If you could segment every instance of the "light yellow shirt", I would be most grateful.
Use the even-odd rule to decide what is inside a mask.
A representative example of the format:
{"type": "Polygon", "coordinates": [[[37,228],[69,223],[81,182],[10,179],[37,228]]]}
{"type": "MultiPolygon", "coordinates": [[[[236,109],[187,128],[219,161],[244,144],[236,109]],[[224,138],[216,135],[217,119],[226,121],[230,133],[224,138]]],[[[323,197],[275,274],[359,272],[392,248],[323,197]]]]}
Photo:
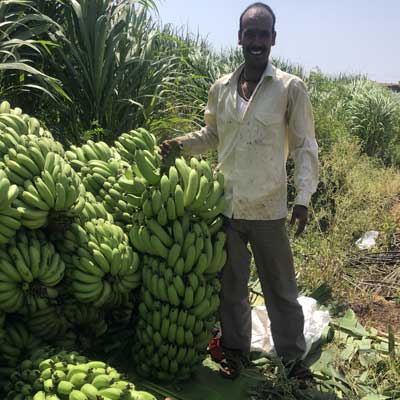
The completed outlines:
{"type": "Polygon", "coordinates": [[[219,167],[225,177],[226,216],[239,219],[256,220],[272,220],[287,217],[287,185],[286,162],[289,151],[295,162],[294,181],[297,193],[295,204],[308,206],[311,196],[316,190],[318,179],[318,146],[315,139],[314,122],[311,104],[303,81],[297,77],[281,71],[269,62],[261,80],[250,99],[243,115],[237,111],[237,84],[243,65],[234,72],[217,80],[210,89],[205,115],[206,126],[199,131],[188,134],[180,138],[183,142],[183,150],[185,154],[200,154],[217,147],[219,167]]]}

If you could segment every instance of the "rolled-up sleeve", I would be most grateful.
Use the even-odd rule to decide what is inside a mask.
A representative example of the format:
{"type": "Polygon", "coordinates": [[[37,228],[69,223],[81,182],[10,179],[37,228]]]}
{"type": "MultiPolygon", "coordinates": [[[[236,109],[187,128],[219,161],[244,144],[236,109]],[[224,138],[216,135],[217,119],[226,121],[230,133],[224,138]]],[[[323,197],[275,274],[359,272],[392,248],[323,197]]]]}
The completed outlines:
{"type": "Polygon", "coordinates": [[[301,80],[296,78],[290,82],[288,90],[288,132],[289,152],[295,163],[294,179],[297,195],[294,203],[308,207],[312,195],[316,190],[318,182],[318,145],[316,141],[313,115],[311,103],[305,85],[301,80]]]}
{"type": "Polygon", "coordinates": [[[189,155],[195,155],[203,153],[209,150],[214,149],[218,146],[218,136],[216,118],[217,96],[217,89],[215,83],[209,91],[207,104],[204,117],[205,119],[205,125],[201,130],[193,132],[178,138],[183,143],[183,153],[189,155]]]}

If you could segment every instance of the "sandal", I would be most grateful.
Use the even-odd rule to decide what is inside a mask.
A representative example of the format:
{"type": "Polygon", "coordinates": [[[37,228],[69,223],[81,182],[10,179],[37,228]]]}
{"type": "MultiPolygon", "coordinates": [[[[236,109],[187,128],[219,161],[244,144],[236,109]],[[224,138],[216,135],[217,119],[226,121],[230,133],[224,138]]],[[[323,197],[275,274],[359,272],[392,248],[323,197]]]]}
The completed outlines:
{"type": "Polygon", "coordinates": [[[293,362],[285,365],[287,377],[290,379],[296,379],[302,387],[306,387],[315,382],[313,375],[311,371],[304,363],[300,362],[293,362]]]}
{"type": "Polygon", "coordinates": [[[226,379],[234,380],[239,377],[241,371],[243,367],[243,364],[240,358],[241,357],[226,357],[219,363],[220,365],[220,369],[219,371],[221,376],[226,379]]]}
{"type": "Polygon", "coordinates": [[[221,340],[220,336],[216,335],[210,342],[208,347],[208,351],[210,355],[212,360],[220,366],[219,372],[222,377],[227,379],[234,380],[239,376],[241,371],[246,364],[246,358],[241,350],[234,350],[223,348],[221,344],[221,340]]]}

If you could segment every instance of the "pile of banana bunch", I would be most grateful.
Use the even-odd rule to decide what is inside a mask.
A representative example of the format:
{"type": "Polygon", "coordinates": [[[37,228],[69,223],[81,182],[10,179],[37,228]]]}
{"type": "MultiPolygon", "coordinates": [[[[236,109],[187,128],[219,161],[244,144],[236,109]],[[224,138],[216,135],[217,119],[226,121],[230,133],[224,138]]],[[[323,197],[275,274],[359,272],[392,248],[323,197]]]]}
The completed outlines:
{"type": "Polygon", "coordinates": [[[17,185],[11,184],[4,171],[0,170],[0,245],[6,243],[15,236],[16,232],[21,226],[21,216],[18,210],[13,205],[14,199],[15,201],[19,193],[19,189],[17,185]]]}
{"type": "Polygon", "coordinates": [[[149,181],[140,198],[141,205],[140,210],[141,219],[133,225],[129,235],[133,247],[144,255],[143,280],[139,309],[140,316],[136,331],[136,342],[133,349],[134,358],[139,373],[147,377],[166,381],[177,378],[183,379],[188,377],[193,369],[204,357],[215,320],[214,315],[219,306],[219,281],[216,276],[226,262],[225,234],[221,232],[222,220],[219,215],[224,208],[223,187],[223,176],[219,173],[214,174],[206,161],[192,158],[188,164],[183,158],[178,158],[168,172],[159,178],[158,184],[152,184],[143,168],[142,175],[149,181]]]}
{"type": "Polygon", "coordinates": [[[28,314],[47,307],[50,299],[55,299],[58,295],[58,291],[55,287],[60,283],[64,276],[65,269],[65,265],[58,252],[56,252],[52,243],[48,241],[44,233],[40,231],[20,230],[15,237],[7,244],[0,248],[0,309],[8,313],[17,312],[28,314]]]}
{"type": "Polygon", "coordinates": [[[115,150],[106,143],[102,141],[96,142],[91,141],[93,140],[89,140],[80,147],[73,145],[65,152],[66,159],[70,162],[71,166],[78,172],[80,172],[82,167],[85,167],[90,160],[96,160],[107,161],[113,158],[119,158],[119,154],[115,150]]]}
{"type": "Polygon", "coordinates": [[[120,227],[102,219],[98,219],[85,222],[81,224],[77,223],[71,224],[67,230],[62,233],[61,240],[57,242],[57,246],[67,266],[67,276],[70,282],[71,291],[77,300],[84,303],[90,303],[97,307],[122,304],[127,301],[132,290],[138,287],[141,281],[141,273],[139,256],[131,247],[127,236],[120,227]]]}
{"type": "Polygon", "coordinates": [[[24,360],[11,372],[2,387],[6,399],[61,400],[109,400],[119,399],[128,400],[157,400],[154,396],[147,392],[136,390],[134,384],[128,381],[116,370],[102,361],[90,361],[76,352],[70,352],[64,351],[56,353],[51,349],[38,349],[32,357],[24,360]]]}

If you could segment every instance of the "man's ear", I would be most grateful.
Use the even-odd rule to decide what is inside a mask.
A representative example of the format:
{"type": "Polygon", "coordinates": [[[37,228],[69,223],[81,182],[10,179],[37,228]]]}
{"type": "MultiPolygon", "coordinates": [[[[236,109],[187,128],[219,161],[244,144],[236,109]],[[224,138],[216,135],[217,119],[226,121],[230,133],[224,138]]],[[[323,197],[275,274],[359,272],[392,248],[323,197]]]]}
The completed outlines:
{"type": "Polygon", "coordinates": [[[272,46],[274,46],[276,41],[276,31],[273,32],[272,41],[272,46]]]}
{"type": "Polygon", "coordinates": [[[242,33],[240,29],[238,32],[238,44],[241,45],[242,45],[242,43],[241,39],[242,33]]]}

